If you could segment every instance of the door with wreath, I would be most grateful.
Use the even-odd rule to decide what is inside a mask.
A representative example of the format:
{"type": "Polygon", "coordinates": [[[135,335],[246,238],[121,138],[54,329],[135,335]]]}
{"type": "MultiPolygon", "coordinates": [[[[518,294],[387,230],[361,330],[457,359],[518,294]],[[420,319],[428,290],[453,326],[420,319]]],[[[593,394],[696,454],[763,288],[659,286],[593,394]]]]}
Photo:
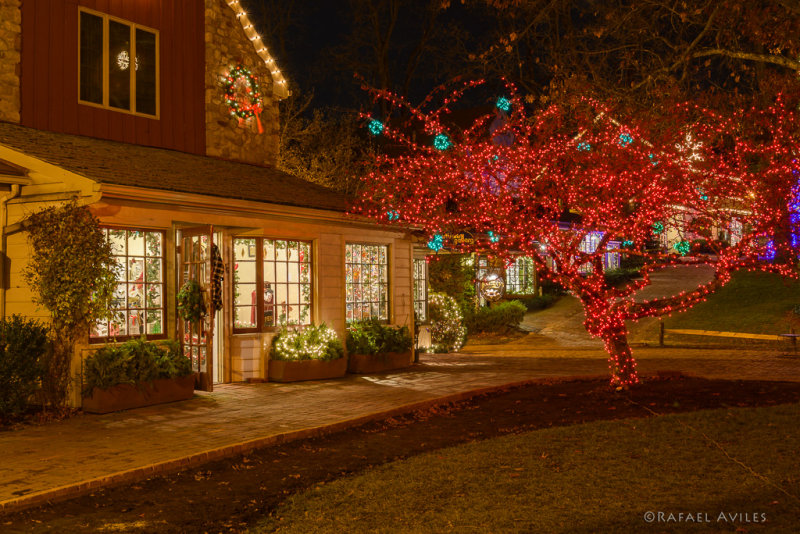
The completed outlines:
{"type": "Polygon", "coordinates": [[[178,261],[180,277],[177,299],[179,335],[184,355],[191,360],[193,369],[197,373],[196,390],[213,391],[214,355],[213,351],[215,300],[212,296],[214,247],[212,226],[201,227],[185,228],[179,231],[178,261]]]}

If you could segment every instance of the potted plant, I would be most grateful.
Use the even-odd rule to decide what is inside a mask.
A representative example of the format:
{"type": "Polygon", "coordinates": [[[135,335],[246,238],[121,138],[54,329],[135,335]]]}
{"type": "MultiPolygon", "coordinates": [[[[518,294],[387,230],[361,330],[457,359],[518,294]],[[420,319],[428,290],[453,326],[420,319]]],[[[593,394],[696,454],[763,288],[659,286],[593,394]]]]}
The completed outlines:
{"type": "Polygon", "coordinates": [[[361,374],[376,373],[411,366],[413,358],[411,348],[413,344],[413,339],[407,326],[395,327],[383,324],[375,319],[353,322],[349,328],[346,342],[348,351],[348,372],[361,374]]]}
{"type": "Polygon", "coordinates": [[[190,360],[181,353],[180,344],[174,340],[161,343],[149,342],[143,339],[134,339],[118,345],[109,344],[102,347],[87,359],[84,364],[83,411],[91,413],[104,413],[188,399],[193,396],[195,378],[190,360]]]}
{"type": "Polygon", "coordinates": [[[334,330],[323,324],[318,326],[310,326],[300,329],[291,329],[285,328],[274,338],[268,366],[268,376],[270,381],[285,382],[326,379],[344,376],[347,369],[347,364],[344,355],[342,344],[334,330]]]}

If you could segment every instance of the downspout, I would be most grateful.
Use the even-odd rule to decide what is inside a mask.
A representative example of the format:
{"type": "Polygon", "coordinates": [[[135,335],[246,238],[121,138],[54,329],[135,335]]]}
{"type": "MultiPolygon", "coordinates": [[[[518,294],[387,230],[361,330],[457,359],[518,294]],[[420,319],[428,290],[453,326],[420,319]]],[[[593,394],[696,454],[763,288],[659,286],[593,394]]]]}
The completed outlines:
{"type": "Polygon", "coordinates": [[[10,192],[0,197],[0,319],[6,319],[6,279],[7,275],[6,270],[7,263],[6,256],[7,243],[6,236],[6,228],[8,224],[8,214],[7,203],[11,200],[19,195],[21,188],[20,184],[12,184],[10,192]]]}

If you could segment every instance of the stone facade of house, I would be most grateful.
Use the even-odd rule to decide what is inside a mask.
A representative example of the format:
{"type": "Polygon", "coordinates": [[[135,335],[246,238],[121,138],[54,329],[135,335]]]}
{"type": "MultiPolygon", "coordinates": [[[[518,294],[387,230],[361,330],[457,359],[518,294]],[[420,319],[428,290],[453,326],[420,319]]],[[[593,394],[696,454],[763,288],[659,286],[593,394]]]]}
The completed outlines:
{"type": "Polygon", "coordinates": [[[277,159],[279,139],[279,130],[277,100],[273,94],[273,82],[272,77],[263,60],[257,53],[252,42],[245,33],[235,11],[223,0],[206,0],[205,21],[206,70],[205,77],[205,99],[206,155],[261,165],[274,165],[277,159]],[[230,114],[229,108],[224,100],[223,79],[230,69],[238,65],[244,65],[257,77],[261,92],[263,110],[259,117],[264,132],[260,134],[256,118],[241,120],[230,114]]]}
{"type": "Polygon", "coordinates": [[[20,0],[3,0],[0,4],[0,120],[19,123],[20,119],[20,80],[21,58],[21,21],[20,0]]]}

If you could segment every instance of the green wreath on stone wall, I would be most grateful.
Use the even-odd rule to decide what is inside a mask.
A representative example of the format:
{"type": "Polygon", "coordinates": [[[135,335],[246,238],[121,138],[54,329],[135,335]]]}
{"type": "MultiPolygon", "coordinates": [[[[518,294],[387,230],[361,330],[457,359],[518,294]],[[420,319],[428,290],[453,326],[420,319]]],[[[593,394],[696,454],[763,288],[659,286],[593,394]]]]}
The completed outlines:
{"type": "Polygon", "coordinates": [[[242,65],[238,65],[230,69],[229,75],[223,77],[224,98],[231,114],[237,116],[241,119],[247,119],[251,117],[256,116],[262,111],[262,106],[260,90],[257,78],[251,72],[248,68],[242,65]]]}

